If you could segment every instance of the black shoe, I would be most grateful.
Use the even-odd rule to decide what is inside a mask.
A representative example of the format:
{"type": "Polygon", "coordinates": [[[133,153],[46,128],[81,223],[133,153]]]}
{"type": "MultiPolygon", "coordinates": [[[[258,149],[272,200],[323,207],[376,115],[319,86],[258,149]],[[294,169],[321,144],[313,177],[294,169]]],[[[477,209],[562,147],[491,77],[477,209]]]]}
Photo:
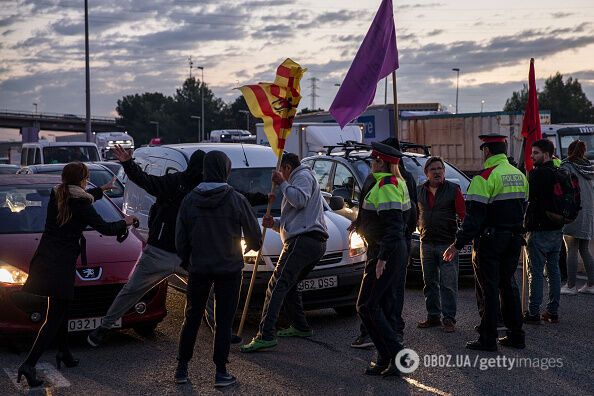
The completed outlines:
{"type": "Polygon", "coordinates": [[[525,341],[513,341],[509,336],[505,336],[505,337],[498,338],[498,343],[503,346],[508,347],[510,347],[518,349],[524,349],[525,347],[525,341]]]}
{"type": "Polygon", "coordinates": [[[368,336],[359,335],[350,345],[352,348],[363,349],[368,348],[373,346],[374,345],[372,341],[370,340],[368,336]]]}
{"type": "Polygon", "coordinates": [[[496,352],[498,349],[496,344],[490,345],[485,344],[481,341],[480,340],[476,340],[474,341],[470,341],[466,343],[466,349],[477,350],[493,352],[496,352]]]}
{"type": "Polygon", "coordinates": [[[59,371],[61,369],[61,365],[63,362],[65,366],[69,368],[75,367],[79,365],[79,359],[75,359],[72,355],[70,351],[66,351],[66,352],[59,351],[56,355],[56,366],[59,371]]]}
{"type": "Polygon", "coordinates": [[[17,383],[20,383],[21,377],[25,376],[27,382],[30,388],[42,386],[43,381],[36,377],[36,371],[35,367],[24,363],[18,369],[17,379],[17,383]]]}
{"type": "Polygon", "coordinates": [[[239,336],[235,334],[232,334],[231,337],[231,344],[238,344],[242,343],[243,340],[242,337],[239,336]]]}
{"type": "Polygon", "coordinates": [[[425,321],[417,323],[417,327],[419,328],[423,328],[438,327],[442,325],[441,319],[438,317],[428,317],[425,321]]]}
{"type": "Polygon", "coordinates": [[[215,377],[215,381],[214,386],[217,387],[224,387],[232,385],[236,383],[237,381],[236,377],[235,377],[227,372],[223,373],[216,372],[215,377]]]}
{"type": "Polygon", "coordinates": [[[381,372],[382,377],[386,378],[387,377],[400,376],[400,372],[396,365],[395,360],[396,359],[391,359],[388,366],[385,370],[381,372]]]}
{"type": "Polygon", "coordinates": [[[525,312],[523,318],[524,323],[529,324],[536,325],[540,325],[541,323],[541,319],[540,315],[533,315],[528,312],[525,312]]]}
{"type": "Polygon", "coordinates": [[[188,362],[186,362],[178,361],[178,363],[175,372],[174,377],[176,384],[183,384],[188,382],[188,362]]]}
{"type": "Polygon", "coordinates": [[[367,375],[376,376],[382,375],[383,371],[387,369],[389,365],[389,363],[382,363],[370,362],[366,369],[364,373],[367,375]]]}
{"type": "Polygon", "coordinates": [[[559,318],[558,314],[552,314],[547,311],[546,311],[542,314],[541,318],[543,321],[551,323],[559,323],[559,318]]]}
{"type": "Polygon", "coordinates": [[[111,330],[111,329],[101,326],[90,332],[87,338],[87,342],[93,347],[97,347],[101,345],[107,335],[111,330]]]}

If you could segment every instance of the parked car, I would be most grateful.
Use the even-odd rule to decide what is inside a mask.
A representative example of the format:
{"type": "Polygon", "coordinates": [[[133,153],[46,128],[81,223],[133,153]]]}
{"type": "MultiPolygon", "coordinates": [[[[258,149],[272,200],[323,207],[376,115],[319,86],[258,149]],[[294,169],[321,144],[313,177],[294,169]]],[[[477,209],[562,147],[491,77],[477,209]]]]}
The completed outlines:
{"type": "MultiPolygon", "coordinates": [[[[366,259],[364,243],[356,233],[349,233],[347,229],[350,223],[346,218],[336,213],[325,203],[325,219],[330,236],[327,242],[327,251],[319,263],[309,275],[299,286],[304,292],[304,304],[307,309],[326,308],[333,308],[340,314],[353,314],[366,259]]],[[[204,151],[219,150],[225,152],[232,161],[232,169],[228,183],[238,191],[247,194],[253,209],[260,222],[266,211],[266,196],[271,190],[271,173],[277,164],[277,158],[271,148],[252,144],[222,143],[190,144],[168,145],[156,147],[142,147],[136,150],[134,154],[136,161],[144,171],[155,176],[184,170],[191,155],[197,148],[204,151]],[[253,198],[258,193],[264,197],[264,203],[253,198]]],[[[263,251],[263,260],[259,264],[253,296],[254,305],[263,302],[268,282],[282,249],[282,244],[278,233],[272,231],[267,233],[263,251]]],[[[129,215],[136,215],[140,220],[139,232],[145,239],[148,234],[147,221],[151,205],[155,202],[155,198],[136,186],[132,181],[128,181],[124,196],[124,212],[129,215]]],[[[244,278],[243,297],[246,293],[256,259],[256,252],[248,252],[244,257],[245,264],[243,274],[244,278]]],[[[282,194],[277,191],[277,197],[272,208],[272,216],[279,216],[282,194]]],[[[185,286],[183,278],[178,277],[171,280],[172,285],[183,290],[185,286]]],[[[334,206],[337,210],[342,204],[334,206]]]]}
{"type": "Polygon", "coordinates": [[[40,164],[65,164],[74,161],[87,162],[100,161],[101,158],[96,144],[87,142],[50,142],[46,140],[39,140],[38,142],[32,143],[26,143],[22,145],[21,156],[21,166],[35,165],[40,164]]]}
{"type": "Polygon", "coordinates": [[[16,165],[8,164],[0,164],[0,174],[15,174],[19,171],[20,167],[16,165]]]}
{"type": "MultiPolygon", "coordinates": [[[[304,158],[302,162],[312,168],[316,176],[321,190],[334,196],[344,197],[345,207],[339,212],[350,220],[354,220],[357,216],[359,204],[358,199],[364,181],[371,171],[369,146],[357,143],[349,144],[347,143],[334,147],[340,151],[335,151],[331,148],[325,155],[318,155],[304,158]]],[[[424,165],[429,156],[428,147],[423,154],[406,152],[402,160],[406,169],[412,174],[418,185],[425,183],[424,165]]],[[[412,248],[408,268],[409,272],[416,275],[422,274],[420,255],[420,243],[418,229],[413,235],[412,248]]],[[[446,179],[459,185],[465,195],[471,180],[460,171],[446,161],[446,179]]],[[[473,275],[472,260],[472,245],[467,245],[459,252],[459,275],[473,275]]],[[[409,146],[417,148],[418,144],[409,146]]],[[[406,143],[403,147],[407,147],[406,143]]]]}
{"type": "MultiPolygon", "coordinates": [[[[44,228],[51,189],[60,182],[60,177],[52,175],[0,175],[0,333],[7,334],[33,333],[37,331],[45,319],[47,299],[20,291],[26,279],[30,261],[36,250],[44,228]]],[[[122,243],[117,242],[115,237],[106,237],[91,229],[84,232],[87,248],[87,266],[82,266],[79,259],[76,265],[75,291],[68,318],[68,331],[73,332],[92,330],[97,327],[117,294],[128,280],[142,249],[142,242],[132,231],[122,243]]],[[[147,293],[117,324],[124,328],[132,328],[142,334],[150,333],[166,315],[166,303],[167,282],[165,281],[147,293]]],[[[123,220],[123,215],[110,200],[100,199],[93,204],[97,212],[107,221],[123,220]]]]}
{"type": "MultiPolygon", "coordinates": [[[[105,192],[105,195],[111,199],[115,203],[118,208],[122,209],[124,190],[124,186],[112,171],[103,165],[94,163],[86,163],[90,173],[90,182],[95,185],[100,186],[106,184],[115,177],[114,189],[105,192]]],[[[63,167],[67,164],[48,164],[46,165],[33,165],[21,168],[18,172],[20,174],[52,174],[61,175],[63,167]]]]}
{"type": "Polygon", "coordinates": [[[93,163],[101,165],[107,168],[114,174],[125,187],[125,185],[127,178],[127,177],[124,170],[122,165],[118,162],[110,161],[98,161],[100,162],[95,162],[93,163]]]}

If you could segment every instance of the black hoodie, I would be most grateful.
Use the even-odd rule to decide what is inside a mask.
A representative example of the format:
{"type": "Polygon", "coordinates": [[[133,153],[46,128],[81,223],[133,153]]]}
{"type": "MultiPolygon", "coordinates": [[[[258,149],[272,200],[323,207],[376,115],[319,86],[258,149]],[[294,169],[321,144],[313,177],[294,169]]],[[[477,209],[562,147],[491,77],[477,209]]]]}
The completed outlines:
{"type": "Polygon", "coordinates": [[[204,177],[205,181],[188,194],[180,207],[176,230],[176,245],[179,256],[187,266],[190,273],[226,274],[241,271],[244,265],[241,243],[242,231],[248,250],[260,250],[261,242],[261,230],[258,222],[247,199],[226,183],[231,167],[231,162],[225,154],[219,151],[212,151],[206,154],[204,161],[204,177]]]}
{"type": "Polygon", "coordinates": [[[187,194],[202,181],[202,175],[204,152],[198,149],[191,155],[186,171],[158,176],[150,175],[145,172],[132,159],[122,163],[124,170],[131,181],[156,198],[156,202],[150,207],[148,222],[149,229],[148,244],[175,254],[175,231],[177,214],[182,201],[187,194]]]}

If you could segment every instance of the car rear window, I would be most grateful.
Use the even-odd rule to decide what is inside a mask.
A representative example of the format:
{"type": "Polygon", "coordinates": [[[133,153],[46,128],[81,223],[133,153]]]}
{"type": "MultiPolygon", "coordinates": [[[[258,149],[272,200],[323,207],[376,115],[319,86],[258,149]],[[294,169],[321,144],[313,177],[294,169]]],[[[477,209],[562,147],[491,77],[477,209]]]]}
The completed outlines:
{"type": "Polygon", "coordinates": [[[52,146],[43,148],[44,162],[48,164],[61,163],[67,163],[75,161],[85,162],[96,161],[100,161],[96,148],[92,146],[52,146]]]}
{"type": "MultiPolygon", "coordinates": [[[[39,233],[43,232],[45,225],[47,210],[47,206],[49,201],[52,185],[22,185],[12,186],[0,186],[0,234],[39,233]]],[[[117,221],[122,219],[121,215],[115,206],[106,200],[98,200],[93,205],[100,216],[107,222],[117,221]]]]}
{"type": "MultiPolygon", "coordinates": [[[[257,216],[261,216],[265,214],[267,206],[266,196],[271,190],[271,174],[275,168],[244,168],[240,169],[232,169],[228,182],[235,190],[243,194],[249,201],[257,216]]],[[[281,191],[277,187],[276,198],[272,206],[271,214],[274,216],[280,215],[280,207],[283,196],[281,191]]]]}

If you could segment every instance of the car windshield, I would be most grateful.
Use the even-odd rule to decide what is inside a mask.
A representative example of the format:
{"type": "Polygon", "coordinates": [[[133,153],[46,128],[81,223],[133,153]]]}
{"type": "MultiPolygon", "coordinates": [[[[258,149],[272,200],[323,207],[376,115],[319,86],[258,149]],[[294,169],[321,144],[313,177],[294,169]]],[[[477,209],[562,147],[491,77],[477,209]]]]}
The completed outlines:
{"type": "MultiPolygon", "coordinates": [[[[16,185],[0,186],[0,234],[39,233],[43,232],[45,226],[47,207],[53,185],[39,185],[16,185]]],[[[117,221],[122,219],[121,215],[115,206],[106,200],[98,200],[93,205],[98,214],[107,222],[117,221]]]]}
{"type": "Polygon", "coordinates": [[[96,148],[92,146],[51,146],[43,148],[44,162],[48,164],[61,163],[67,163],[75,161],[85,162],[96,161],[100,161],[96,148]]]}
{"type": "MultiPolygon", "coordinates": [[[[106,184],[114,178],[112,173],[106,170],[90,169],[90,182],[96,186],[102,186],[106,184]]],[[[124,187],[120,181],[116,178],[113,189],[105,192],[105,196],[106,195],[111,198],[118,198],[123,197],[124,191],[124,187]]],[[[42,169],[35,173],[42,173],[62,175],[62,169],[52,170],[45,171],[42,167],[42,169]]]]}
{"type": "MultiPolygon", "coordinates": [[[[274,168],[250,168],[232,169],[228,182],[235,190],[246,196],[257,216],[261,216],[266,213],[267,203],[267,196],[271,189],[271,175],[274,168]]],[[[274,216],[280,216],[280,207],[283,196],[281,191],[277,187],[276,198],[272,206],[271,214],[274,216]]]]}
{"type": "MultiPolygon", "coordinates": [[[[429,157],[403,157],[404,164],[407,171],[411,173],[415,179],[417,185],[424,183],[427,179],[424,173],[424,165],[428,158],[429,157]]],[[[466,177],[459,171],[446,162],[446,179],[459,185],[463,193],[467,193],[466,192],[470,183],[466,177]]],[[[363,181],[371,171],[369,159],[360,159],[353,162],[353,165],[356,171],[360,176],[363,181]]]]}
{"type": "Polygon", "coordinates": [[[566,158],[568,154],[568,147],[573,141],[580,140],[586,143],[587,150],[585,154],[589,160],[594,160],[594,135],[590,134],[579,134],[575,135],[567,135],[561,136],[561,154],[562,158],[566,158]]]}

